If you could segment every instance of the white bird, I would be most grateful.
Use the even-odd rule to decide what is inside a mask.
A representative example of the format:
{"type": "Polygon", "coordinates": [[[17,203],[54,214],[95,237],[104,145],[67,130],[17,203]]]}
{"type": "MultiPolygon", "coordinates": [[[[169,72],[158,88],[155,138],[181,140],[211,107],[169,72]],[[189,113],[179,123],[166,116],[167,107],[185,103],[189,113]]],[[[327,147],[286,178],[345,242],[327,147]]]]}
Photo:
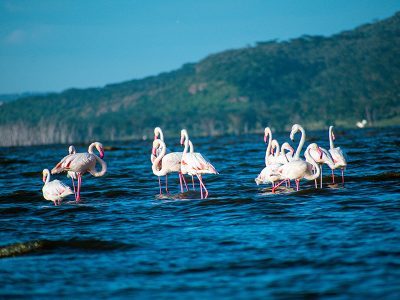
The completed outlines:
{"type": "Polygon", "coordinates": [[[295,124],[292,128],[290,135],[290,139],[294,140],[294,136],[299,130],[301,133],[301,139],[295,153],[293,159],[289,162],[279,167],[276,174],[281,176],[282,181],[275,186],[272,190],[273,194],[277,187],[287,180],[296,180],[296,190],[299,191],[299,181],[303,178],[307,180],[313,180],[319,177],[320,173],[320,169],[309,153],[310,149],[314,149],[317,144],[310,144],[306,150],[305,157],[310,161],[308,162],[300,159],[300,153],[304,144],[305,140],[305,132],[303,128],[299,124],[295,124]],[[313,168],[314,166],[316,171],[313,175],[313,168]]]}
{"type": "Polygon", "coordinates": [[[196,175],[199,180],[200,184],[201,199],[208,197],[208,191],[205,186],[202,180],[202,175],[207,173],[212,174],[218,174],[218,173],[212,164],[200,153],[188,152],[189,142],[189,138],[188,133],[186,129],[181,129],[181,144],[184,145],[184,150],[182,155],[181,166],[181,170],[183,174],[188,174],[192,176],[196,175]],[[205,197],[203,197],[203,188],[205,191],[205,197]]]}
{"type": "Polygon", "coordinates": [[[166,154],[166,146],[164,142],[160,139],[155,139],[153,142],[152,154],[156,157],[152,164],[152,170],[155,175],[159,177],[160,196],[162,193],[162,189],[161,185],[160,176],[166,176],[166,192],[169,193],[168,188],[168,183],[167,174],[174,172],[178,172],[181,184],[182,186],[181,177],[181,166],[182,152],[173,152],[166,154]],[[161,149],[161,153],[160,151],[157,155],[157,149],[161,149]]]}
{"type": "Polygon", "coordinates": [[[44,185],[42,189],[43,197],[47,200],[53,201],[55,205],[60,204],[62,199],[63,198],[69,195],[73,194],[73,192],[70,187],[66,185],[62,182],[58,180],[56,180],[50,181],[50,173],[48,169],[44,169],[42,173],[44,185]]]}
{"type": "Polygon", "coordinates": [[[342,182],[344,186],[344,170],[347,166],[347,162],[346,155],[341,149],[340,147],[334,147],[334,145],[333,141],[335,140],[335,136],[333,132],[333,126],[329,126],[329,136],[330,146],[329,153],[331,154],[334,164],[332,168],[331,166],[332,172],[332,179],[334,184],[334,169],[339,168],[341,168],[342,172],[342,182]]]}
{"type": "Polygon", "coordinates": [[[278,168],[282,166],[282,164],[278,163],[272,163],[274,164],[270,164],[264,168],[256,178],[255,181],[257,185],[271,183],[274,188],[274,186],[275,182],[281,179],[281,177],[278,173],[278,168]]]}
{"type": "Polygon", "coordinates": [[[78,186],[76,196],[76,200],[80,201],[81,178],[84,173],[88,172],[94,176],[97,177],[103,176],[107,170],[107,164],[102,159],[104,156],[104,152],[102,144],[98,142],[93,142],[89,147],[87,153],[80,153],[70,154],[66,156],[51,170],[51,174],[55,174],[60,173],[64,171],[72,171],[77,173],[78,181],[78,186]],[[93,153],[94,146],[98,150],[100,157],[99,157],[93,153]],[[96,171],[96,163],[98,163],[102,166],[100,171],[96,171]]]}
{"type": "MultiPolygon", "coordinates": [[[[317,146],[318,147],[313,147],[310,151],[310,155],[313,159],[318,165],[320,169],[320,188],[322,188],[322,172],[323,164],[327,164],[331,169],[334,165],[334,163],[330,153],[324,148],[317,146]]],[[[315,186],[317,189],[317,181],[315,178],[315,186]]]]}

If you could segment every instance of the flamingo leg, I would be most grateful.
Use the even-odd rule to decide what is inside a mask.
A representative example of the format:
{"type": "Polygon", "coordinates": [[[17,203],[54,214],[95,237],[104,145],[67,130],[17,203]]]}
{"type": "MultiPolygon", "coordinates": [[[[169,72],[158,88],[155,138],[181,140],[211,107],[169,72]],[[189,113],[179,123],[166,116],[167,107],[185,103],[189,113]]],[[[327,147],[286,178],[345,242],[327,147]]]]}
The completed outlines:
{"type": "Polygon", "coordinates": [[[318,188],[317,179],[313,180],[315,181],[315,188],[318,188]]]}
{"type": "Polygon", "coordinates": [[[77,173],[78,179],[78,186],[77,190],[76,201],[78,202],[80,201],[80,197],[81,181],[81,173],[77,173]]]}
{"type": "Polygon", "coordinates": [[[183,180],[186,190],[187,192],[188,190],[188,188],[187,183],[183,174],[181,174],[183,180]]]}
{"type": "Polygon", "coordinates": [[[76,199],[76,190],[74,182],[74,178],[72,177],[71,177],[73,188],[75,197],[76,199]]]}
{"type": "Polygon", "coordinates": [[[287,179],[288,181],[288,187],[291,187],[291,183],[289,179],[287,179]]]}
{"type": "Polygon", "coordinates": [[[296,181],[296,191],[299,191],[299,184],[300,180],[298,179],[294,180],[296,181]]]}
{"type": "Polygon", "coordinates": [[[183,190],[182,180],[182,176],[183,176],[181,172],[177,173],[179,174],[180,185],[181,189],[181,193],[185,192],[183,190]]]}
{"type": "Polygon", "coordinates": [[[272,193],[275,193],[275,191],[282,183],[286,182],[286,179],[285,179],[280,182],[276,184],[275,185],[272,189],[272,193]]]}
{"type": "MultiPolygon", "coordinates": [[[[205,195],[204,199],[208,197],[208,191],[205,186],[202,180],[202,176],[200,175],[198,175],[198,176],[200,183],[200,187],[201,185],[204,189],[206,194],[205,195]]],[[[203,200],[203,197],[202,198],[203,200]]]]}
{"type": "Polygon", "coordinates": [[[344,187],[344,168],[342,168],[342,183],[344,187]]]}
{"type": "Polygon", "coordinates": [[[169,194],[168,187],[168,175],[166,175],[166,186],[165,190],[166,188],[166,193],[169,194]]]}
{"type": "Polygon", "coordinates": [[[191,176],[192,178],[192,182],[193,190],[195,190],[194,177],[195,176],[191,176]]]}
{"type": "Polygon", "coordinates": [[[162,190],[160,177],[158,177],[159,186],[160,194],[161,196],[162,194],[162,190]]]}
{"type": "Polygon", "coordinates": [[[196,174],[197,177],[199,181],[200,185],[201,199],[203,199],[203,195],[202,182],[200,176],[196,174]]]}
{"type": "Polygon", "coordinates": [[[322,169],[323,167],[321,163],[320,168],[320,188],[322,188],[322,169]]]}
{"type": "Polygon", "coordinates": [[[333,168],[332,170],[332,183],[334,184],[335,183],[334,170],[333,168]]]}

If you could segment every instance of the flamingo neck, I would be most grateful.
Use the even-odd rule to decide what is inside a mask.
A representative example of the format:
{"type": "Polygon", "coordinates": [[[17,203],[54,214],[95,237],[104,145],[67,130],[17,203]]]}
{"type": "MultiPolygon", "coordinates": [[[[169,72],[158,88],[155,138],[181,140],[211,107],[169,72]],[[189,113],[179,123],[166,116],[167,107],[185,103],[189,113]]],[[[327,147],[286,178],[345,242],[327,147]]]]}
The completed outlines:
{"type": "Polygon", "coordinates": [[[306,161],[313,165],[314,169],[316,170],[315,174],[311,175],[310,175],[306,173],[304,177],[305,179],[309,180],[313,180],[317,178],[319,178],[320,174],[320,168],[319,166],[316,162],[312,157],[309,152],[311,151],[309,150],[311,149],[307,148],[304,154],[306,158],[306,161]]]}
{"type": "Polygon", "coordinates": [[[333,135],[333,126],[330,126],[329,129],[329,135],[330,149],[333,149],[334,148],[333,135]]]}
{"type": "Polygon", "coordinates": [[[268,133],[268,144],[266,152],[266,159],[270,154],[270,153],[272,145],[272,133],[269,127],[268,127],[265,129],[265,133],[268,133]]]}
{"type": "Polygon", "coordinates": [[[301,138],[298,146],[295,153],[294,158],[296,160],[300,159],[300,155],[303,145],[304,145],[306,136],[305,131],[300,125],[299,128],[299,129],[301,133],[301,138]]]}
{"type": "Polygon", "coordinates": [[[50,173],[47,169],[44,174],[44,176],[46,176],[45,184],[49,183],[50,181],[50,173]]]}
{"type": "Polygon", "coordinates": [[[185,131],[183,132],[184,138],[184,147],[183,154],[186,154],[188,152],[189,142],[189,137],[187,131],[185,131]]]}
{"type": "Polygon", "coordinates": [[[279,156],[280,152],[280,146],[278,142],[276,141],[278,140],[274,140],[275,151],[276,151],[274,156],[277,157],[279,156]]]}
{"type": "Polygon", "coordinates": [[[93,154],[94,154],[93,149],[95,147],[95,143],[91,143],[88,148],[88,153],[93,154]]]}
{"type": "Polygon", "coordinates": [[[190,153],[194,153],[194,148],[192,142],[189,140],[188,144],[189,142],[189,151],[190,153]]]}
{"type": "Polygon", "coordinates": [[[165,155],[166,151],[166,146],[164,142],[160,139],[158,141],[158,145],[161,146],[161,152],[159,156],[158,155],[154,161],[153,160],[152,169],[153,173],[158,176],[163,176],[165,175],[162,169],[158,169],[158,166],[162,159],[165,155]]]}
{"type": "Polygon", "coordinates": [[[92,154],[95,158],[97,162],[101,165],[101,169],[100,171],[96,171],[95,167],[94,169],[89,171],[92,175],[96,177],[100,177],[104,175],[106,173],[107,169],[107,165],[104,160],[101,159],[101,158],[94,154],[92,154]]]}

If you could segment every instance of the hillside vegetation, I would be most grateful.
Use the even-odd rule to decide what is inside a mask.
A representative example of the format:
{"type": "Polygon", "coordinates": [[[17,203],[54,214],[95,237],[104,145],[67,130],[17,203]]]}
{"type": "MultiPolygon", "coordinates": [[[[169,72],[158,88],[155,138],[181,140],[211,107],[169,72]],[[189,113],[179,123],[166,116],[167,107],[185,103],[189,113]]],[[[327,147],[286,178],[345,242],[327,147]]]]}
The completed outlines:
{"type": "Polygon", "coordinates": [[[366,119],[371,126],[400,125],[400,12],[391,18],[328,37],[316,36],[303,36],[294,40],[261,42],[252,47],[226,51],[209,56],[197,63],[184,65],[178,70],[142,79],[109,85],[102,88],[72,89],[57,93],[25,98],[0,105],[0,146],[80,142],[140,138],[144,135],[151,136],[154,126],[160,126],[168,133],[177,132],[184,127],[193,135],[238,134],[262,130],[264,126],[269,125],[277,129],[285,130],[296,121],[311,129],[324,128],[331,124],[344,127],[353,127],[356,121],[366,119]]]}

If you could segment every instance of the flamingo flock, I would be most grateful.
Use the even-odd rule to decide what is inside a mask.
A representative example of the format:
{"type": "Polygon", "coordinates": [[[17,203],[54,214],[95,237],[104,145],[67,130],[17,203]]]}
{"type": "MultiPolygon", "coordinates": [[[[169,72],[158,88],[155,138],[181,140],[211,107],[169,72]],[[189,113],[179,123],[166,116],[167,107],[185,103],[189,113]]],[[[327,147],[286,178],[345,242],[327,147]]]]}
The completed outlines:
{"type": "MultiPolygon", "coordinates": [[[[264,131],[264,141],[267,145],[265,156],[265,166],[255,179],[256,184],[272,184],[272,193],[275,193],[279,186],[283,184],[290,187],[291,181],[294,180],[296,185],[296,191],[299,191],[301,179],[314,180],[316,189],[318,186],[317,179],[319,179],[319,187],[322,188],[322,172],[324,163],[332,170],[332,183],[335,183],[334,169],[341,169],[342,183],[344,187],[344,171],[347,166],[346,156],[342,149],[334,146],[335,137],[333,131],[333,126],[329,126],[329,149],[327,150],[314,143],[309,144],[304,152],[304,159],[300,157],[306,138],[305,128],[298,124],[294,124],[289,135],[293,142],[297,133],[301,133],[299,142],[295,151],[288,142],[284,142],[281,147],[276,139],[272,139],[272,130],[267,126],[264,131]]],[[[150,157],[152,173],[158,177],[159,189],[159,194],[163,195],[163,188],[161,182],[161,177],[165,177],[165,193],[169,194],[168,177],[169,173],[178,173],[181,194],[190,191],[184,175],[191,176],[192,185],[191,190],[196,191],[194,177],[198,180],[201,199],[206,199],[209,194],[203,179],[203,174],[219,174],[216,169],[206,157],[199,152],[195,152],[187,130],[183,128],[180,133],[180,143],[183,147],[182,151],[172,152],[167,148],[161,128],[157,126],[154,130],[154,138],[150,157]]],[[[44,185],[42,189],[43,197],[47,200],[53,201],[55,205],[59,205],[64,197],[74,194],[76,202],[80,201],[81,197],[82,177],[85,173],[89,173],[95,177],[102,177],[107,171],[107,163],[103,160],[104,150],[102,143],[94,142],[88,146],[88,152],[78,153],[72,144],[68,150],[69,154],[60,160],[51,171],[44,169],[42,173],[44,185]],[[50,181],[50,174],[54,175],[63,172],[67,172],[67,177],[71,178],[73,189],[59,180],[50,181]],[[102,167],[99,171],[95,168],[98,163],[102,167]],[[94,154],[94,148],[98,151],[99,155],[94,154]],[[77,179],[77,185],[74,184],[77,179]]]]}
{"type": "Polygon", "coordinates": [[[169,193],[167,177],[169,173],[177,172],[179,176],[180,182],[181,192],[184,192],[183,183],[185,186],[186,191],[188,191],[188,187],[184,175],[187,174],[192,176],[192,188],[195,189],[194,176],[198,178],[199,182],[201,199],[208,198],[208,191],[203,181],[202,176],[204,174],[218,174],[218,172],[208,159],[206,159],[200,152],[194,152],[193,144],[189,139],[188,131],[185,129],[181,129],[181,139],[180,141],[184,148],[183,152],[171,152],[166,155],[167,148],[163,139],[162,128],[156,127],[154,131],[155,133],[151,158],[153,174],[159,177],[159,183],[160,195],[162,194],[162,190],[160,176],[166,176],[166,192],[169,193]]]}
{"type": "Polygon", "coordinates": [[[294,180],[296,184],[296,191],[299,191],[300,179],[311,180],[315,180],[315,187],[318,188],[317,178],[320,178],[320,188],[322,188],[322,168],[323,164],[327,164],[332,170],[332,182],[335,183],[334,178],[334,171],[337,167],[342,169],[342,183],[344,187],[344,170],[347,165],[346,157],[344,153],[339,147],[335,148],[333,143],[334,137],[332,125],[329,129],[329,137],[330,147],[329,151],[319,146],[315,143],[309,144],[304,153],[305,160],[299,157],[306,139],[306,134],[304,128],[298,124],[294,124],[290,133],[290,138],[293,142],[296,133],[301,132],[301,137],[295,153],[292,147],[285,141],[279,154],[279,145],[277,141],[272,139],[272,133],[270,128],[266,127],[264,133],[264,143],[268,142],[265,158],[265,162],[266,166],[255,179],[256,185],[272,183],[272,193],[275,193],[278,187],[284,183],[290,185],[290,181],[294,180]],[[278,150],[274,153],[275,147],[278,150]]]}
{"type": "Polygon", "coordinates": [[[43,169],[43,182],[45,183],[42,189],[43,195],[46,200],[54,201],[54,205],[60,204],[61,199],[71,194],[75,194],[75,199],[78,203],[80,200],[80,196],[82,179],[82,175],[88,172],[96,177],[101,177],[107,172],[107,165],[102,159],[104,155],[103,145],[98,142],[93,142],[88,148],[88,152],[82,153],[77,153],[73,145],[69,146],[69,154],[63,158],[61,160],[51,171],[51,174],[55,174],[63,172],[67,172],[67,176],[71,177],[73,186],[73,193],[70,187],[58,180],[50,181],[50,173],[48,169],[43,169]],[[97,172],[96,167],[97,162],[101,165],[101,170],[97,172]],[[95,147],[99,153],[99,156],[93,153],[95,147]],[[77,179],[78,183],[75,189],[74,179],[77,179]]]}

